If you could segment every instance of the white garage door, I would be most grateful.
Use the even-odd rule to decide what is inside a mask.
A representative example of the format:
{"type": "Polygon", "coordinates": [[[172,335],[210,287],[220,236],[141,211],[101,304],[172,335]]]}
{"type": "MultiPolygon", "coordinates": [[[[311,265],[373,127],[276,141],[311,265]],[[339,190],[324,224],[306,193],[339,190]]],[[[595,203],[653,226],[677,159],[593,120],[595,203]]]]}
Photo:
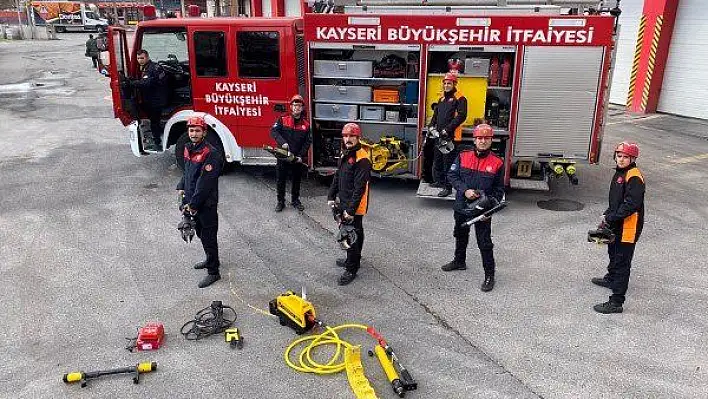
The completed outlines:
{"type": "Polygon", "coordinates": [[[289,17],[295,17],[302,16],[302,9],[301,0],[285,0],[285,15],[289,17]]]}
{"type": "Polygon", "coordinates": [[[708,3],[704,0],[680,0],[678,8],[677,16],[674,28],[657,111],[704,119],[708,119],[708,93],[706,89],[708,85],[708,27],[708,3]]]}
{"type": "Polygon", "coordinates": [[[610,102],[615,104],[626,105],[630,76],[634,57],[638,28],[644,5],[644,0],[624,0],[621,2],[620,29],[620,33],[617,44],[616,58],[610,94],[610,102]]]}

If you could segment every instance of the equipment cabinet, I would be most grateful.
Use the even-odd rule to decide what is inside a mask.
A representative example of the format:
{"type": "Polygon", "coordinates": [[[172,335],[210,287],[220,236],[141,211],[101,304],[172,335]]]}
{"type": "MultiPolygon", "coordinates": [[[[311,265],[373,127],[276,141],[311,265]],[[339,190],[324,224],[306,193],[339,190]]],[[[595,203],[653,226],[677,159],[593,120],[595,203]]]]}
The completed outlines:
{"type": "Polygon", "coordinates": [[[394,174],[409,174],[412,178],[417,171],[418,123],[418,101],[420,86],[420,45],[362,45],[311,43],[310,48],[313,121],[313,137],[315,150],[314,163],[315,170],[334,166],[340,153],[340,132],[345,123],[354,122],[360,125],[363,137],[368,143],[377,144],[384,138],[394,137],[394,143],[405,151],[405,156],[410,160],[405,167],[398,167],[394,174]]]}

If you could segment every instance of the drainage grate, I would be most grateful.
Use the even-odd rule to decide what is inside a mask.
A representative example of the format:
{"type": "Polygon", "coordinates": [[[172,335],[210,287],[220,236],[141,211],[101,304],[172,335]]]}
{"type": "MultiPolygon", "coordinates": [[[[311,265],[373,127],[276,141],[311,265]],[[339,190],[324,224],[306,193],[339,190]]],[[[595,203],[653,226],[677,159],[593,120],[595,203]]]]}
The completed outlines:
{"type": "Polygon", "coordinates": [[[579,211],[584,208],[584,204],[576,201],[563,199],[552,199],[550,200],[538,201],[537,206],[542,209],[554,211],[579,211]]]}

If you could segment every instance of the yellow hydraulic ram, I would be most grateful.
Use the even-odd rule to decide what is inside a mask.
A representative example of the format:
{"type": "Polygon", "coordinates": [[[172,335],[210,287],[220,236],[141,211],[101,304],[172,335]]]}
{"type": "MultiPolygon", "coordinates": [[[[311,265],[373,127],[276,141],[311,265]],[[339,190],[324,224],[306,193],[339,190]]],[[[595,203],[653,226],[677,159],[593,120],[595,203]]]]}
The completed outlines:
{"type": "Polygon", "coordinates": [[[382,368],[388,379],[391,384],[394,391],[399,397],[404,397],[405,393],[405,389],[395,368],[392,361],[389,357],[384,348],[379,345],[377,345],[374,350],[377,357],[382,368]]]}
{"type": "Polygon", "coordinates": [[[133,374],[133,384],[139,384],[139,375],[143,373],[147,373],[157,370],[157,362],[144,362],[131,367],[126,367],[100,371],[86,372],[81,371],[68,373],[63,376],[62,381],[68,384],[77,382],[81,382],[81,388],[86,387],[88,380],[100,377],[100,376],[116,374],[133,374]]]}

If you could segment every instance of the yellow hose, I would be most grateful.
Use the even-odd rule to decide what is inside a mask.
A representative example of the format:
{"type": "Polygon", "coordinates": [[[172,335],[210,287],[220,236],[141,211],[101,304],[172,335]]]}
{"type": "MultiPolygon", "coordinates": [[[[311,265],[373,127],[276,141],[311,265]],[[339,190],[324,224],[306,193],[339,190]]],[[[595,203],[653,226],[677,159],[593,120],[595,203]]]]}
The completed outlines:
{"type": "Polygon", "coordinates": [[[284,355],[285,361],[288,366],[298,371],[307,373],[320,374],[334,374],[345,370],[344,353],[343,348],[352,348],[352,344],[339,338],[337,331],[352,328],[360,329],[366,331],[368,327],[360,324],[345,324],[334,327],[325,326],[326,331],[321,334],[302,337],[292,342],[286,349],[284,355]],[[334,353],[327,363],[322,364],[314,360],[312,356],[312,350],[322,345],[335,345],[336,349],[334,353]],[[298,357],[298,364],[293,362],[290,355],[294,348],[308,341],[313,341],[303,348],[298,357]]]}

